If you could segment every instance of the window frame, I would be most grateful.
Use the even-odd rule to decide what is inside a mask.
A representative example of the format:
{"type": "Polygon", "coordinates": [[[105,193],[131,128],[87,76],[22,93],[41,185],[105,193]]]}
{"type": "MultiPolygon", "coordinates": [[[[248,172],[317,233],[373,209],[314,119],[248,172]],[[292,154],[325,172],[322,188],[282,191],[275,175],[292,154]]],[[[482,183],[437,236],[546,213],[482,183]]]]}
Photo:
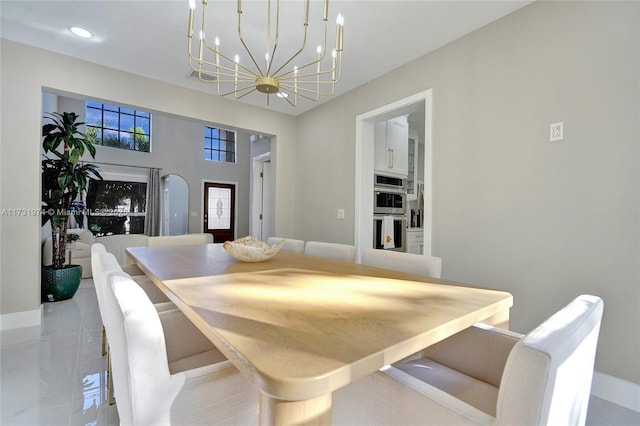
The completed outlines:
{"type": "MultiPolygon", "coordinates": [[[[144,174],[126,173],[107,171],[100,171],[103,176],[103,181],[127,182],[136,183],[142,183],[146,184],[145,199],[145,212],[127,212],[126,216],[132,217],[144,217],[144,224],[147,220],[147,206],[149,195],[149,180],[148,175],[144,174]]],[[[100,216],[105,217],[110,215],[109,213],[101,214],[95,214],[93,211],[93,206],[86,205],[87,209],[89,209],[90,216],[100,216]]],[[[115,235],[144,235],[144,230],[142,233],[136,234],[127,233],[123,234],[112,234],[115,235]]],[[[87,188],[85,199],[86,201],[88,199],[88,195],[90,188],[87,188]]],[[[87,217],[87,227],[89,220],[87,217]]],[[[91,186],[91,182],[89,182],[89,187],[91,186]]]]}
{"type": "Polygon", "coordinates": [[[217,127],[210,125],[204,125],[204,136],[203,140],[204,144],[203,151],[203,156],[205,161],[210,161],[223,164],[237,164],[237,146],[238,132],[234,130],[217,127]],[[229,133],[233,134],[233,139],[232,141],[225,137],[224,140],[220,135],[221,132],[229,133]],[[226,144],[233,143],[233,151],[227,150],[228,146],[225,144],[225,149],[221,149],[221,145],[222,141],[226,144]],[[227,159],[230,153],[233,157],[233,161],[228,161],[227,159]],[[218,131],[218,137],[214,137],[214,132],[218,131]],[[224,152],[225,160],[220,159],[224,152]],[[216,153],[218,158],[213,158],[216,153]],[[216,140],[217,144],[213,145],[216,140]]]}
{"type": "Polygon", "coordinates": [[[95,145],[146,153],[151,153],[152,147],[152,126],[153,114],[150,112],[130,107],[115,104],[111,104],[96,100],[87,99],[84,103],[85,107],[84,111],[85,115],[85,132],[90,133],[91,129],[95,129],[99,135],[94,140],[95,145]],[[122,146],[114,146],[104,143],[105,137],[105,132],[115,132],[118,137],[118,143],[122,145],[126,144],[128,147],[122,146]],[[99,125],[88,122],[89,110],[99,111],[100,121],[99,125]],[[112,126],[105,122],[105,112],[109,114],[117,114],[117,124],[112,126]],[[133,118],[133,125],[128,129],[121,128],[123,120],[123,116],[133,118]],[[142,136],[148,138],[148,150],[140,149],[140,143],[138,138],[142,136]],[[139,127],[145,130],[143,125],[139,125],[144,120],[148,120],[148,134],[136,132],[139,127]],[[123,140],[122,134],[129,135],[128,139],[123,140]],[[133,128],[133,132],[129,129],[133,128]]]}

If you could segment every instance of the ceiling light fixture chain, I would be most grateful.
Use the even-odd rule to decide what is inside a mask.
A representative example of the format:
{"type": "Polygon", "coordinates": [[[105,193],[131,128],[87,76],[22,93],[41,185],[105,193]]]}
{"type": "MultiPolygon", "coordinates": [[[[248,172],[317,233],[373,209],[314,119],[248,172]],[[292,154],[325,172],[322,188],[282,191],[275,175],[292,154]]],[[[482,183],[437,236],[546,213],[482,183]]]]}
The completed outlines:
{"type": "Polygon", "coordinates": [[[220,39],[216,35],[214,45],[209,44],[205,35],[208,0],[202,0],[202,10],[198,40],[194,40],[194,33],[196,4],[195,0],[189,0],[188,43],[189,65],[202,82],[216,85],[218,95],[223,96],[233,95],[236,99],[240,99],[256,91],[266,94],[268,105],[270,95],[274,93],[294,107],[297,103],[298,96],[311,101],[316,101],[322,96],[333,96],[336,84],[340,79],[343,47],[344,21],[342,14],[337,15],[335,46],[331,53],[331,60],[326,62],[329,0],[324,0],[322,22],[322,39],[316,50],[315,55],[306,51],[309,25],[310,0],[304,0],[303,36],[299,49],[284,60],[280,60],[276,55],[280,39],[280,0],[267,1],[266,22],[266,49],[264,65],[260,65],[262,55],[255,54],[249,47],[243,35],[242,26],[243,11],[242,0],[237,0],[237,34],[240,42],[250,60],[246,65],[241,62],[239,54],[235,54],[233,58],[222,51],[220,39]],[[197,55],[194,54],[194,43],[197,43],[197,55]],[[296,61],[305,61],[304,65],[296,65],[296,61]]]}

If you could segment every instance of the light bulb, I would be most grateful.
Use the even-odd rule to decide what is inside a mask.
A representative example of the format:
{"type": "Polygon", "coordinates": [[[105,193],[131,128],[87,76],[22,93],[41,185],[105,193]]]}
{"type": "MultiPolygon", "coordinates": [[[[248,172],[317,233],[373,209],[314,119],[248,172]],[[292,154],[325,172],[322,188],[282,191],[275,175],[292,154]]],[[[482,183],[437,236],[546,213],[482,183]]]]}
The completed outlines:
{"type": "Polygon", "coordinates": [[[200,30],[199,34],[200,40],[204,40],[205,39],[205,35],[204,31],[200,30]]]}
{"type": "Polygon", "coordinates": [[[93,34],[89,31],[81,27],[76,26],[72,26],[68,28],[73,34],[79,37],[87,39],[93,37],[93,34]]]}
{"type": "Polygon", "coordinates": [[[342,26],[344,25],[344,17],[340,12],[337,16],[336,20],[336,24],[342,26]]]}
{"type": "Polygon", "coordinates": [[[219,47],[220,43],[220,41],[219,37],[216,36],[215,39],[215,43],[216,47],[219,47]]]}
{"type": "Polygon", "coordinates": [[[235,63],[239,63],[239,59],[240,61],[239,55],[236,54],[234,58],[235,63]]]}
{"type": "Polygon", "coordinates": [[[332,52],[332,58],[336,58],[337,57],[337,53],[335,49],[333,49],[332,52]]]}
{"type": "Polygon", "coordinates": [[[320,44],[317,48],[317,52],[318,54],[322,53],[322,47],[320,44]]]}
{"type": "Polygon", "coordinates": [[[194,10],[196,6],[195,0],[189,0],[189,8],[192,10],[194,10]]]}

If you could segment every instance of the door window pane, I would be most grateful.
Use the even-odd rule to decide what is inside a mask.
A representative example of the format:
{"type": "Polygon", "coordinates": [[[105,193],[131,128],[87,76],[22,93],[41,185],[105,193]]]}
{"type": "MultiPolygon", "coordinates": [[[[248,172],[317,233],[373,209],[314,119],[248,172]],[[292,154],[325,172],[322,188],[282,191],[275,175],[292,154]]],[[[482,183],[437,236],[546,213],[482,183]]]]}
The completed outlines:
{"type": "Polygon", "coordinates": [[[208,229],[229,229],[231,225],[231,190],[227,188],[208,188],[208,204],[207,208],[208,220],[208,229]]]}

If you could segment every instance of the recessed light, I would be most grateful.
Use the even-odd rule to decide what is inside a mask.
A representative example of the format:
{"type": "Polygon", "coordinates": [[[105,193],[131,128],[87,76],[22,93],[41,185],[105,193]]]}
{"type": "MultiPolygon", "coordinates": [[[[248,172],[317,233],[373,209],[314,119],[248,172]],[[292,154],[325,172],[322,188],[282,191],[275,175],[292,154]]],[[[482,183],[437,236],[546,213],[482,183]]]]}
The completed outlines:
{"type": "Polygon", "coordinates": [[[93,34],[89,31],[81,27],[76,26],[72,26],[68,28],[73,34],[79,37],[87,39],[93,37],[93,34]]]}

